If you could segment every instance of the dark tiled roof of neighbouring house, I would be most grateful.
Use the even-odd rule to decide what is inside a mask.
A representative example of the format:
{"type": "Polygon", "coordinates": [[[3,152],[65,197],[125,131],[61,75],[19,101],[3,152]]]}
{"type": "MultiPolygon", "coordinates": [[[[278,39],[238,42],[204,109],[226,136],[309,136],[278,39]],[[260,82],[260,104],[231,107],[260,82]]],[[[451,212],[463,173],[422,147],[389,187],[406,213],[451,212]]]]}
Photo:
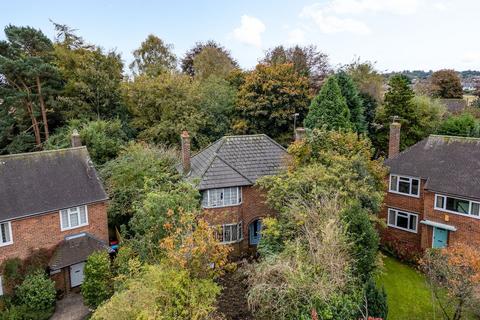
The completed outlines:
{"type": "Polygon", "coordinates": [[[102,241],[87,233],[83,233],[67,238],[58,244],[49,262],[49,266],[52,270],[56,270],[82,262],[87,260],[88,256],[97,251],[102,251],[104,250],[110,253],[113,250],[102,241]]]}
{"type": "Polygon", "coordinates": [[[268,136],[263,134],[258,135],[226,136],[220,139],[191,158],[191,172],[187,179],[198,182],[198,186],[199,190],[235,186],[242,186],[253,185],[258,178],[269,175],[273,175],[286,167],[286,158],[289,156],[284,148],[268,136]]]}
{"type": "Polygon", "coordinates": [[[466,108],[467,104],[466,100],[462,99],[440,99],[441,103],[443,103],[445,106],[448,112],[451,113],[455,114],[460,113],[466,108]]]}
{"type": "Polygon", "coordinates": [[[448,194],[480,199],[480,139],[474,138],[432,135],[402,152],[394,158],[385,160],[385,164],[390,168],[390,172],[396,174],[420,177],[427,180],[425,187],[430,190],[448,194]]]}
{"type": "Polygon", "coordinates": [[[53,211],[74,206],[107,200],[107,195],[104,190],[101,182],[91,161],[86,146],[66,149],[0,156],[0,221],[14,219],[53,211]]]}

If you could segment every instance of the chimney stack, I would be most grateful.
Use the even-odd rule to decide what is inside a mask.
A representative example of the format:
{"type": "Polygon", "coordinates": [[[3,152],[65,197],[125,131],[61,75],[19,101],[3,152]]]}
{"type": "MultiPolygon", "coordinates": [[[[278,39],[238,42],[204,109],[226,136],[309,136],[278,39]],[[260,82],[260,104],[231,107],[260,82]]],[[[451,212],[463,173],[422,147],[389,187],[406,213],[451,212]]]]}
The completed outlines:
{"type": "Polygon", "coordinates": [[[399,154],[400,146],[400,138],[401,124],[398,122],[396,116],[395,118],[394,116],[393,121],[390,125],[389,142],[388,158],[392,158],[399,154]]]}
{"type": "Polygon", "coordinates": [[[80,136],[77,130],[78,129],[74,129],[71,136],[71,147],[78,147],[82,146],[82,144],[80,136]]]}
{"type": "Polygon", "coordinates": [[[297,127],[295,130],[295,140],[296,142],[301,141],[305,138],[305,128],[301,127],[297,127]]]}
{"type": "Polygon", "coordinates": [[[188,131],[183,131],[181,135],[181,145],[182,151],[181,149],[182,157],[183,173],[186,175],[190,172],[191,168],[191,164],[190,143],[190,137],[188,131]]]}

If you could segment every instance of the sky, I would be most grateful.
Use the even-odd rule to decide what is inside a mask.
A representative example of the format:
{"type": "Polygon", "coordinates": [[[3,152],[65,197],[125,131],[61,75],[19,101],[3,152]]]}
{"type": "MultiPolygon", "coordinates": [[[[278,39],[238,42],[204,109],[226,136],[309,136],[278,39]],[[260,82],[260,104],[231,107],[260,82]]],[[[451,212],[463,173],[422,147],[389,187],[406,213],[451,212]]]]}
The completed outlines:
{"type": "MultiPolygon", "coordinates": [[[[115,49],[127,64],[132,61],[132,53],[149,34],[154,34],[173,45],[175,54],[180,57],[198,41],[215,40],[230,50],[233,56],[244,69],[253,68],[268,49],[280,44],[287,45],[314,45],[329,56],[331,65],[336,67],[349,63],[358,58],[374,62],[380,71],[421,70],[436,70],[444,68],[452,68],[457,70],[480,69],[480,42],[478,36],[480,28],[480,1],[474,0],[306,0],[240,0],[155,1],[133,0],[28,1],[24,0],[7,1],[0,0],[0,27],[10,24],[35,27],[53,39],[54,31],[51,21],[68,25],[87,41],[108,50],[115,49]]],[[[5,37],[1,31],[0,40],[5,37]]]]}

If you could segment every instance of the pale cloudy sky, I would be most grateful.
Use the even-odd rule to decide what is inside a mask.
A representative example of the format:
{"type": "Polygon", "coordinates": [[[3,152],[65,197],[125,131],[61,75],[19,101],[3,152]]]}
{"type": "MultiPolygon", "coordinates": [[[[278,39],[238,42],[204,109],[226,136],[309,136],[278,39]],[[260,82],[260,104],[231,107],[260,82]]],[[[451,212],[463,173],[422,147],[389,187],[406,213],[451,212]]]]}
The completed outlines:
{"type": "Polygon", "coordinates": [[[27,25],[42,29],[48,36],[53,36],[53,28],[48,19],[69,25],[87,40],[108,49],[117,49],[127,63],[131,60],[131,53],[150,32],[174,45],[176,54],[180,56],[197,41],[215,40],[231,50],[232,54],[244,68],[252,68],[268,48],[276,45],[313,44],[329,55],[332,65],[348,63],[356,57],[376,62],[377,67],[382,70],[425,69],[455,68],[459,70],[472,69],[480,70],[480,0],[339,0],[305,1],[246,0],[160,1],[95,0],[73,1],[17,1],[0,1],[0,27],[8,24],[27,25]]]}

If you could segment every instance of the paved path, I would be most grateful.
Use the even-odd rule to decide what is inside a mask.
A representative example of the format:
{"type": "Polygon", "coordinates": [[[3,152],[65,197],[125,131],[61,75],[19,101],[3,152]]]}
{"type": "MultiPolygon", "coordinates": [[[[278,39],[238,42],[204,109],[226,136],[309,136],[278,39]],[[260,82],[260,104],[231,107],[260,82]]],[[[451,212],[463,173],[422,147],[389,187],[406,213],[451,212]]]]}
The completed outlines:
{"type": "Polygon", "coordinates": [[[70,293],[61,300],[57,301],[56,306],[56,310],[54,314],[49,320],[81,320],[85,318],[89,314],[89,310],[83,303],[83,299],[80,293],[70,293]]]}

